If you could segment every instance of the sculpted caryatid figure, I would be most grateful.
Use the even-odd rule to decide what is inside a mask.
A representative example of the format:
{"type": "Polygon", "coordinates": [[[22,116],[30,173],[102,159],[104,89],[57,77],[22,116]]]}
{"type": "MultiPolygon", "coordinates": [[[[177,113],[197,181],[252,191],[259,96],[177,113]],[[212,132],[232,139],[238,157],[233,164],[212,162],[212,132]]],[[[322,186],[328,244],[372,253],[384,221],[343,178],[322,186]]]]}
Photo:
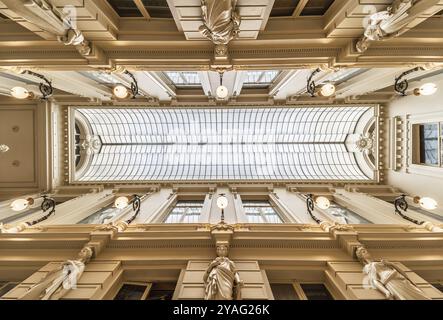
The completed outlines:
{"type": "Polygon", "coordinates": [[[396,37],[408,30],[408,25],[430,8],[435,5],[438,4],[439,0],[396,0],[386,10],[375,13],[370,16],[363,37],[358,42],[356,46],[357,51],[362,52],[367,51],[370,41],[378,41],[396,37]]]}
{"type": "Polygon", "coordinates": [[[205,274],[203,279],[206,284],[205,295],[205,300],[239,300],[241,297],[241,290],[242,282],[237,271],[236,270],[234,262],[227,257],[228,249],[226,245],[219,245],[217,248],[217,253],[218,257],[213,261],[210,264],[205,274]]]}
{"type": "Polygon", "coordinates": [[[91,247],[87,246],[80,251],[76,260],[68,260],[61,264],[59,268],[51,271],[42,279],[31,287],[18,300],[57,300],[61,298],[70,290],[75,287],[85,268],[85,265],[89,262],[93,255],[93,251],[91,247]]]}
{"type": "Polygon", "coordinates": [[[430,300],[408,277],[406,273],[391,262],[383,260],[379,261],[373,261],[368,251],[363,247],[359,247],[356,251],[356,256],[364,265],[363,271],[368,277],[369,283],[373,288],[377,289],[385,295],[387,299],[404,300],[430,300]]]}
{"type": "Polygon", "coordinates": [[[90,44],[85,39],[81,31],[76,28],[76,13],[74,5],[66,5],[62,10],[55,7],[51,1],[45,0],[1,0],[11,11],[20,16],[28,22],[36,26],[46,32],[55,36],[58,40],[66,45],[74,45],[78,51],[85,56],[90,54],[91,50],[90,44]]]}
{"type": "Polygon", "coordinates": [[[241,20],[240,16],[235,10],[236,0],[201,0],[202,16],[204,24],[200,26],[199,31],[207,38],[217,45],[221,44],[226,45],[231,40],[237,37],[241,20]]]}

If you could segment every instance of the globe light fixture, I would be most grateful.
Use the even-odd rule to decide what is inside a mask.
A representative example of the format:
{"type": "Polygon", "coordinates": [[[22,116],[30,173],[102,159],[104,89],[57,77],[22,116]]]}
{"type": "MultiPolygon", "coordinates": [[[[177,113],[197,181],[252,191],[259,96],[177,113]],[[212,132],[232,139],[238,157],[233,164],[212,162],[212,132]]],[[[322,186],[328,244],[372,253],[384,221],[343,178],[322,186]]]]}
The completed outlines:
{"type": "Polygon", "coordinates": [[[425,83],[418,88],[414,89],[414,95],[419,96],[421,95],[426,96],[432,95],[436,93],[437,89],[438,89],[436,84],[434,83],[425,83]]]}
{"type": "Polygon", "coordinates": [[[33,198],[29,198],[27,199],[17,199],[12,202],[10,206],[12,210],[18,212],[18,211],[22,211],[26,209],[31,205],[34,204],[34,200],[33,198]]]}
{"type": "Polygon", "coordinates": [[[119,209],[123,209],[127,207],[129,203],[129,201],[128,197],[125,196],[121,196],[116,199],[114,203],[115,207],[119,209]]]}
{"type": "Polygon", "coordinates": [[[9,146],[4,144],[0,144],[0,153],[5,153],[9,151],[10,149],[10,147],[9,146]]]}
{"type": "Polygon", "coordinates": [[[330,200],[327,198],[323,196],[317,196],[319,197],[315,197],[315,204],[321,209],[328,209],[330,206],[330,200]]]}
{"type": "Polygon", "coordinates": [[[433,210],[437,208],[437,202],[433,199],[429,197],[414,197],[414,203],[418,203],[423,209],[428,210],[433,210]]]}
{"type": "Polygon", "coordinates": [[[228,96],[228,91],[227,87],[223,85],[223,77],[224,73],[225,72],[221,71],[219,73],[220,80],[220,84],[217,88],[216,91],[216,95],[217,99],[222,100],[226,99],[228,96]]]}
{"type": "Polygon", "coordinates": [[[223,194],[219,196],[217,200],[217,204],[218,208],[223,209],[225,209],[228,205],[228,201],[227,197],[223,194]]]}
{"type": "Polygon", "coordinates": [[[33,96],[33,94],[23,87],[17,86],[18,87],[13,87],[10,92],[13,97],[17,99],[25,99],[32,98],[33,96]]]}
{"type": "Polygon", "coordinates": [[[228,205],[228,200],[227,198],[224,194],[220,194],[216,202],[217,206],[217,207],[221,209],[221,222],[224,223],[224,210],[228,205]]]}
{"type": "Polygon", "coordinates": [[[118,85],[114,87],[113,92],[114,96],[119,99],[125,99],[129,97],[130,95],[129,89],[122,85],[118,85]]]}
{"type": "Polygon", "coordinates": [[[222,100],[226,99],[228,95],[228,91],[227,87],[221,85],[217,87],[216,91],[216,95],[218,99],[222,99],[222,100]]]}
{"type": "Polygon", "coordinates": [[[321,88],[319,94],[324,97],[329,97],[333,95],[335,93],[336,89],[335,85],[331,83],[326,83],[328,84],[324,84],[321,88]]]}

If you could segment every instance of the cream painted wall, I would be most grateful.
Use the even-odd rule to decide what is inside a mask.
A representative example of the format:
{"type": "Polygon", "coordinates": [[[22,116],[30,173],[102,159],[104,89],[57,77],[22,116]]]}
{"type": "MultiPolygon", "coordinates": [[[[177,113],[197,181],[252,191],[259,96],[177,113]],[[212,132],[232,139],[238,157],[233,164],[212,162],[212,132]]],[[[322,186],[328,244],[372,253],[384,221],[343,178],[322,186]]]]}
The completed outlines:
{"type": "MultiPolygon", "coordinates": [[[[439,75],[427,79],[421,82],[410,82],[410,89],[417,88],[420,84],[427,82],[433,82],[437,84],[439,88],[436,94],[429,96],[415,96],[411,94],[406,97],[399,97],[388,105],[387,114],[390,119],[396,116],[402,117],[404,131],[407,127],[407,118],[419,116],[431,120],[437,119],[437,114],[443,117],[443,76],[439,75]]],[[[435,211],[443,216],[443,168],[437,168],[437,174],[432,173],[427,175],[415,173],[411,173],[407,166],[407,158],[405,153],[403,159],[403,168],[399,171],[388,170],[386,177],[387,183],[396,187],[412,195],[430,196],[439,202],[439,209],[435,211]],[[440,176],[437,175],[440,171],[440,176]]],[[[403,149],[406,154],[407,146],[406,132],[403,132],[403,149]]]]}

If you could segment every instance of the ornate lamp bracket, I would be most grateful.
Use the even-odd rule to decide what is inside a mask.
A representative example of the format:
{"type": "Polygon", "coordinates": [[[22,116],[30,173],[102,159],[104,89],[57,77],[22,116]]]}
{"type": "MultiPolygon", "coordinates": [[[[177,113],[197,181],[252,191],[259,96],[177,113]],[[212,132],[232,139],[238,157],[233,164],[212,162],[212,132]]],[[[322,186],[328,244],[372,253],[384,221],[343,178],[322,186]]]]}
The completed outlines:
{"type": "Polygon", "coordinates": [[[53,94],[53,89],[51,81],[48,80],[45,76],[35,72],[28,70],[26,70],[22,72],[22,74],[26,74],[34,76],[39,78],[42,80],[43,80],[39,85],[39,89],[42,95],[42,99],[45,100],[53,94]]]}
{"type": "Polygon", "coordinates": [[[408,208],[408,204],[406,200],[406,196],[407,195],[403,194],[401,196],[397,197],[394,201],[395,213],[402,217],[402,218],[411,222],[418,225],[422,225],[425,221],[419,221],[408,216],[404,213],[402,212],[406,212],[408,208]]]}
{"type": "Polygon", "coordinates": [[[307,85],[306,89],[308,93],[309,93],[311,97],[315,97],[316,84],[315,83],[313,79],[314,76],[322,70],[319,67],[312,72],[307,81],[307,85]]]}
{"type": "Polygon", "coordinates": [[[394,88],[395,92],[402,96],[406,96],[406,90],[408,89],[409,85],[408,80],[403,78],[405,77],[405,76],[418,71],[424,70],[424,68],[422,67],[415,67],[415,68],[408,70],[404,72],[399,76],[395,78],[394,88]]]}

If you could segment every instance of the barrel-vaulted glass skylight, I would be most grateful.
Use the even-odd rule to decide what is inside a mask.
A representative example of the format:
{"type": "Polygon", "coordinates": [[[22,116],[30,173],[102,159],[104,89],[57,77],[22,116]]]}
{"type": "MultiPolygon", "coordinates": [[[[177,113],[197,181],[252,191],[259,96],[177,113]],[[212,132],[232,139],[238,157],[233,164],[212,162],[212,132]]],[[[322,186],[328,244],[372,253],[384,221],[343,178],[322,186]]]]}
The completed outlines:
{"type": "Polygon", "coordinates": [[[368,176],[368,168],[361,168],[362,163],[356,160],[355,152],[349,151],[345,142],[349,135],[356,134],[366,125],[360,122],[374,118],[374,108],[370,106],[314,107],[221,108],[178,108],[158,109],[136,108],[77,108],[74,115],[88,125],[89,135],[99,139],[100,147],[88,155],[85,168],[75,174],[74,181],[86,182],[129,181],[229,181],[249,180],[272,181],[278,180],[293,181],[364,181],[373,180],[375,176],[368,176]]]}

